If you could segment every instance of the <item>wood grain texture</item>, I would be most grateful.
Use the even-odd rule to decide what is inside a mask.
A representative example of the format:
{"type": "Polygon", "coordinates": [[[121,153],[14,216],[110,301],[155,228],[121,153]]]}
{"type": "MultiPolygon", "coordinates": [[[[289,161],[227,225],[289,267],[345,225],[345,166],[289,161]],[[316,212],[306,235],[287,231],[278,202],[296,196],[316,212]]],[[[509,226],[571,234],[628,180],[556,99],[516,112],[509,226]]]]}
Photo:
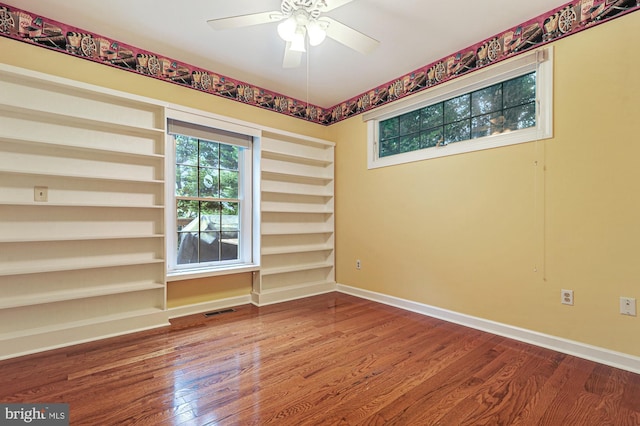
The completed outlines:
{"type": "Polygon", "coordinates": [[[69,402],[72,425],[486,425],[640,425],[640,375],[339,293],[332,293],[260,308],[250,305],[236,307],[236,311],[206,318],[200,314],[172,320],[171,327],[113,338],[0,362],[0,402],[69,402]]]}

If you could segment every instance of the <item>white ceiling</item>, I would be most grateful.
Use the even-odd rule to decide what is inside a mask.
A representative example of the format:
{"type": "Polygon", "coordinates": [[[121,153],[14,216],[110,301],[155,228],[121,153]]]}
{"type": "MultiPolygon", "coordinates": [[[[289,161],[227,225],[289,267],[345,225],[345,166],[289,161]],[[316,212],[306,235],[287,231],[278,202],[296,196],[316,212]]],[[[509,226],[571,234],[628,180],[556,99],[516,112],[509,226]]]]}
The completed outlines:
{"type": "Polygon", "coordinates": [[[331,17],[380,41],[380,47],[366,56],[329,39],[303,56],[302,65],[294,69],[282,69],[282,60],[285,43],[277,36],[275,23],[215,32],[205,21],[211,19],[280,9],[280,0],[76,0],[0,0],[4,3],[90,32],[198,67],[323,107],[330,107],[499,33],[564,4],[557,0],[355,0],[328,13],[331,17]]]}

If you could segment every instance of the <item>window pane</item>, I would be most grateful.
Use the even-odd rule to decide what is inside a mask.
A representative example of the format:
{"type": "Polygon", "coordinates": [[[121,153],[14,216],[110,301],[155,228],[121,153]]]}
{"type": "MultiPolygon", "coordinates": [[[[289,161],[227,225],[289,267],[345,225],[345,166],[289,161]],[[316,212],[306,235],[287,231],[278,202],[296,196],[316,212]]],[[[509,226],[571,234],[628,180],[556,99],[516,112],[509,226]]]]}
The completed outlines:
{"type": "Polygon", "coordinates": [[[471,116],[477,116],[497,111],[502,109],[502,84],[498,84],[472,93],[472,109],[471,116]]]}
{"type": "Polygon", "coordinates": [[[528,128],[535,126],[536,122],[535,109],[535,102],[530,104],[505,110],[505,129],[515,130],[528,128]]]}
{"type": "Polygon", "coordinates": [[[503,86],[504,94],[504,108],[508,108],[534,102],[536,93],[536,77],[534,72],[515,79],[504,82],[503,86]]]}
{"type": "Polygon", "coordinates": [[[421,148],[425,148],[434,147],[443,142],[443,127],[439,127],[429,132],[423,132],[421,135],[421,148]]]}
{"type": "Polygon", "coordinates": [[[445,123],[450,123],[464,119],[470,117],[470,94],[466,94],[461,96],[448,100],[444,102],[444,119],[445,123]]]}
{"type": "Polygon", "coordinates": [[[421,110],[422,125],[422,129],[429,129],[434,127],[443,125],[444,109],[443,111],[444,103],[441,102],[437,104],[426,107],[421,110]]]}
{"type": "Polygon", "coordinates": [[[472,128],[471,135],[472,139],[491,135],[501,133],[503,129],[504,118],[501,112],[494,112],[494,113],[483,115],[472,119],[472,128]]]}
{"type": "Polygon", "coordinates": [[[176,145],[176,163],[179,164],[197,165],[198,157],[198,140],[196,139],[180,135],[175,135],[174,137],[176,145]]]}
{"type": "Polygon", "coordinates": [[[395,154],[399,152],[399,138],[395,138],[386,140],[380,142],[380,148],[379,157],[389,156],[395,154]]]}
{"type": "Polygon", "coordinates": [[[230,145],[226,145],[222,144],[220,147],[220,168],[228,170],[238,170],[238,163],[239,147],[230,145]]]}
{"type": "Polygon", "coordinates": [[[220,228],[221,202],[209,202],[202,201],[200,204],[200,232],[209,231],[218,231],[222,228],[220,228]]]}
{"type": "Polygon", "coordinates": [[[220,173],[220,198],[238,198],[238,192],[239,172],[235,171],[221,170],[220,173]]]}
{"type": "Polygon", "coordinates": [[[218,143],[200,140],[199,147],[199,154],[200,166],[205,167],[215,168],[219,167],[219,149],[220,145],[218,143]]]}
{"type": "Polygon", "coordinates": [[[414,111],[410,113],[400,116],[400,135],[405,135],[419,131],[420,127],[420,110],[414,111]]]}
{"type": "Polygon", "coordinates": [[[175,193],[177,196],[192,197],[196,197],[198,193],[198,167],[177,165],[176,168],[176,182],[175,193]]]}
{"type": "Polygon", "coordinates": [[[218,169],[206,168],[200,168],[199,175],[199,197],[210,197],[217,198],[219,195],[219,180],[218,169]]]}
{"type": "Polygon", "coordinates": [[[444,140],[445,144],[460,141],[466,140],[470,139],[470,120],[465,120],[456,123],[448,124],[444,126],[444,140]]]}
{"type": "Polygon", "coordinates": [[[221,228],[223,232],[232,231],[239,231],[239,204],[230,202],[222,202],[221,221],[221,228]]]}
{"type": "Polygon", "coordinates": [[[185,232],[183,233],[179,232],[177,236],[178,245],[177,250],[177,263],[181,264],[198,263],[199,255],[199,239],[196,233],[185,232]]]}
{"type": "Polygon", "coordinates": [[[390,119],[380,122],[380,139],[385,140],[399,136],[399,117],[394,118],[390,119]]]}
{"type": "Polygon", "coordinates": [[[416,133],[400,137],[400,141],[399,152],[405,152],[414,151],[420,149],[420,133],[416,133]]]}
{"type": "Polygon", "coordinates": [[[220,261],[220,255],[219,245],[220,243],[219,232],[203,232],[200,234],[199,249],[199,261],[203,262],[220,261]]]}
{"type": "Polygon", "coordinates": [[[198,229],[199,203],[196,201],[178,200],[176,201],[177,209],[177,231],[197,231],[198,229]]]}
{"type": "Polygon", "coordinates": [[[238,258],[238,252],[239,232],[223,232],[221,236],[221,240],[220,247],[221,255],[220,253],[221,260],[234,260],[238,258]]]}

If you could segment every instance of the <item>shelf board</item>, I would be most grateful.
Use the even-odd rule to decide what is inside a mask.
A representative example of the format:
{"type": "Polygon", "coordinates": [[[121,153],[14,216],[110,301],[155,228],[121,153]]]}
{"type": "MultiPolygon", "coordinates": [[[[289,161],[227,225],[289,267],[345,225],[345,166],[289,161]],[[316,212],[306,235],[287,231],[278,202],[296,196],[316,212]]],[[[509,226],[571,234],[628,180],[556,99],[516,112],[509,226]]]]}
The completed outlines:
{"type": "Polygon", "coordinates": [[[285,161],[295,163],[299,163],[311,165],[326,166],[331,165],[334,161],[331,159],[323,159],[315,157],[306,156],[293,154],[269,149],[263,147],[261,151],[263,158],[285,161]]]}
{"type": "Polygon", "coordinates": [[[164,209],[164,206],[151,205],[147,206],[128,204],[89,204],[57,203],[53,203],[46,201],[33,201],[21,203],[20,202],[0,201],[0,206],[10,206],[33,207],[52,207],[95,208],[127,209],[164,209]]]}
{"type": "Polygon", "coordinates": [[[278,180],[282,179],[299,181],[304,180],[311,182],[329,182],[334,180],[333,176],[304,175],[297,173],[288,173],[284,171],[275,171],[262,169],[262,177],[266,179],[273,178],[273,180],[278,180]]]}
{"type": "Polygon", "coordinates": [[[286,254],[291,254],[307,252],[317,252],[330,251],[334,250],[334,246],[326,244],[324,245],[295,245],[289,246],[267,247],[263,245],[261,251],[261,255],[264,256],[286,254]]]}
{"type": "Polygon", "coordinates": [[[70,264],[59,263],[54,265],[41,265],[34,267],[5,268],[0,271],[0,276],[7,276],[24,275],[46,273],[79,270],[97,269],[119,267],[163,263],[165,259],[145,259],[147,260],[130,261],[92,262],[94,263],[80,264],[76,263],[70,264]]]}
{"type": "Polygon", "coordinates": [[[141,239],[164,238],[165,234],[152,234],[150,235],[117,235],[95,236],[68,236],[62,237],[38,238],[4,239],[0,238],[0,243],[29,243],[52,242],[84,241],[101,240],[114,240],[141,239]]]}
{"type": "Polygon", "coordinates": [[[0,104],[0,113],[41,121],[57,123],[62,123],[68,126],[95,129],[106,129],[116,134],[151,135],[157,136],[165,134],[164,129],[154,128],[140,127],[82,117],[72,116],[53,112],[38,110],[6,104],[0,104]]]}
{"type": "Polygon", "coordinates": [[[300,191],[288,189],[285,191],[280,190],[276,191],[277,190],[271,190],[262,188],[260,193],[269,194],[277,194],[292,195],[309,196],[327,198],[333,198],[334,196],[332,193],[328,192],[314,193],[310,193],[306,191],[298,190],[300,191]]]}
{"type": "Polygon", "coordinates": [[[99,324],[139,317],[159,314],[165,311],[160,308],[148,308],[132,311],[128,311],[124,313],[100,316],[82,320],[59,323],[49,325],[41,327],[36,327],[28,329],[21,329],[14,332],[6,333],[0,333],[0,341],[21,338],[27,336],[52,333],[58,331],[99,324]]]}
{"type": "Polygon", "coordinates": [[[317,209],[300,209],[290,208],[276,207],[272,208],[266,207],[268,208],[262,208],[261,211],[263,213],[285,213],[308,214],[334,214],[334,210],[324,209],[325,210],[317,209]]]}
{"type": "Polygon", "coordinates": [[[42,171],[32,171],[13,169],[0,169],[0,173],[35,176],[45,176],[75,179],[100,180],[105,181],[140,183],[163,184],[165,180],[143,179],[135,179],[123,177],[109,176],[101,177],[101,176],[64,173],[54,173],[42,171]]]}
{"type": "Polygon", "coordinates": [[[0,141],[9,143],[20,144],[26,144],[37,145],[45,147],[53,147],[61,149],[66,149],[78,151],[93,152],[98,154],[117,155],[128,157],[136,157],[158,159],[164,159],[164,155],[160,154],[138,153],[134,152],[91,147],[91,146],[68,143],[49,142],[45,141],[22,138],[14,138],[0,137],[0,141]]]}
{"type": "Polygon", "coordinates": [[[165,207],[161,205],[120,205],[98,204],[84,204],[62,203],[40,202],[14,202],[0,201],[0,205],[15,206],[38,207],[56,207],[87,208],[114,208],[137,209],[162,209],[165,207]]]}
{"type": "Polygon", "coordinates": [[[38,294],[12,297],[5,297],[0,300],[0,309],[6,309],[43,304],[82,299],[118,294],[151,290],[158,290],[164,288],[164,284],[155,282],[136,282],[122,284],[98,286],[94,287],[43,292],[38,294]]]}
{"type": "Polygon", "coordinates": [[[260,272],[263,276],[304,271],[318,269],[334,268],[334,264],[331,262],[323,262],[321,263],[300,264],[284,267],[279,267],[273,268],[263,267],[260,272]]]}
{"type": "Polygon", "coordinates": [[[329,230],[324,230],[312,231],[308,230],[282,231],[278,231],[274,230],[270,231],[262,231],[260,235],[313,235],[332,234],[334,233],[333,228],[329,230]]]}

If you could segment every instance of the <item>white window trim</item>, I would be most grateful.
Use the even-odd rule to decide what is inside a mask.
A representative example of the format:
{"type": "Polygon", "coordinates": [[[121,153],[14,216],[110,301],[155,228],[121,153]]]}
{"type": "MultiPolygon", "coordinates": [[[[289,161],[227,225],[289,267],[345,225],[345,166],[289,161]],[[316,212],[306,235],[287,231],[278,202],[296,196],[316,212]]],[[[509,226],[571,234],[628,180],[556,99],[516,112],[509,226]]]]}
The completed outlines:
{"type": "Polygon", "coordinates": [[[242,233],[246,238],[251,240],[251,244],[243,244],[242,260],[238,263],[211,265],[177,266],[176,262],[177,232],[175,226],[176,222],[175,199],[175,151],[173,147],[173,138],[171,134],[166,134],[165,157],[165,180],[166,184],[165,203],[166,277],[168,281],[176,281],[260,270],[260,244],[259,207],[259,182],[259,164],[255,162],[256,152],[259,148],[259,140],[262,134],[262,130],[240,124],[223,120],[212,114],[196,110],[182,110],[165,108],[165,120],[175,120],[251,136],[254,138],[253,146],[245,159],[244,167],[251,170],[251,179],[247,183],[246,190],[247,194],[240,194],[244,199],[244,205],[241,211],[241,222],[249,225],[249,229],[243,228],[242,233]]]}
{"type": "Polygon", "coordinates": [[[368,139],[367,144],[368,168],[371,169],[493,148],[551,138],[553,134],[553,46],[547,46],[476,71],[463,77],[453,79],[448,82],[364,114],[363,121],[367,122],[368,139]],[[383,157],[378,157],[379,122],[405,113],[468,93],[532,72],[537,70],[536,91],[536,126],[526,129],[458,142],[438,147],[429,148],[383,157]]]}

